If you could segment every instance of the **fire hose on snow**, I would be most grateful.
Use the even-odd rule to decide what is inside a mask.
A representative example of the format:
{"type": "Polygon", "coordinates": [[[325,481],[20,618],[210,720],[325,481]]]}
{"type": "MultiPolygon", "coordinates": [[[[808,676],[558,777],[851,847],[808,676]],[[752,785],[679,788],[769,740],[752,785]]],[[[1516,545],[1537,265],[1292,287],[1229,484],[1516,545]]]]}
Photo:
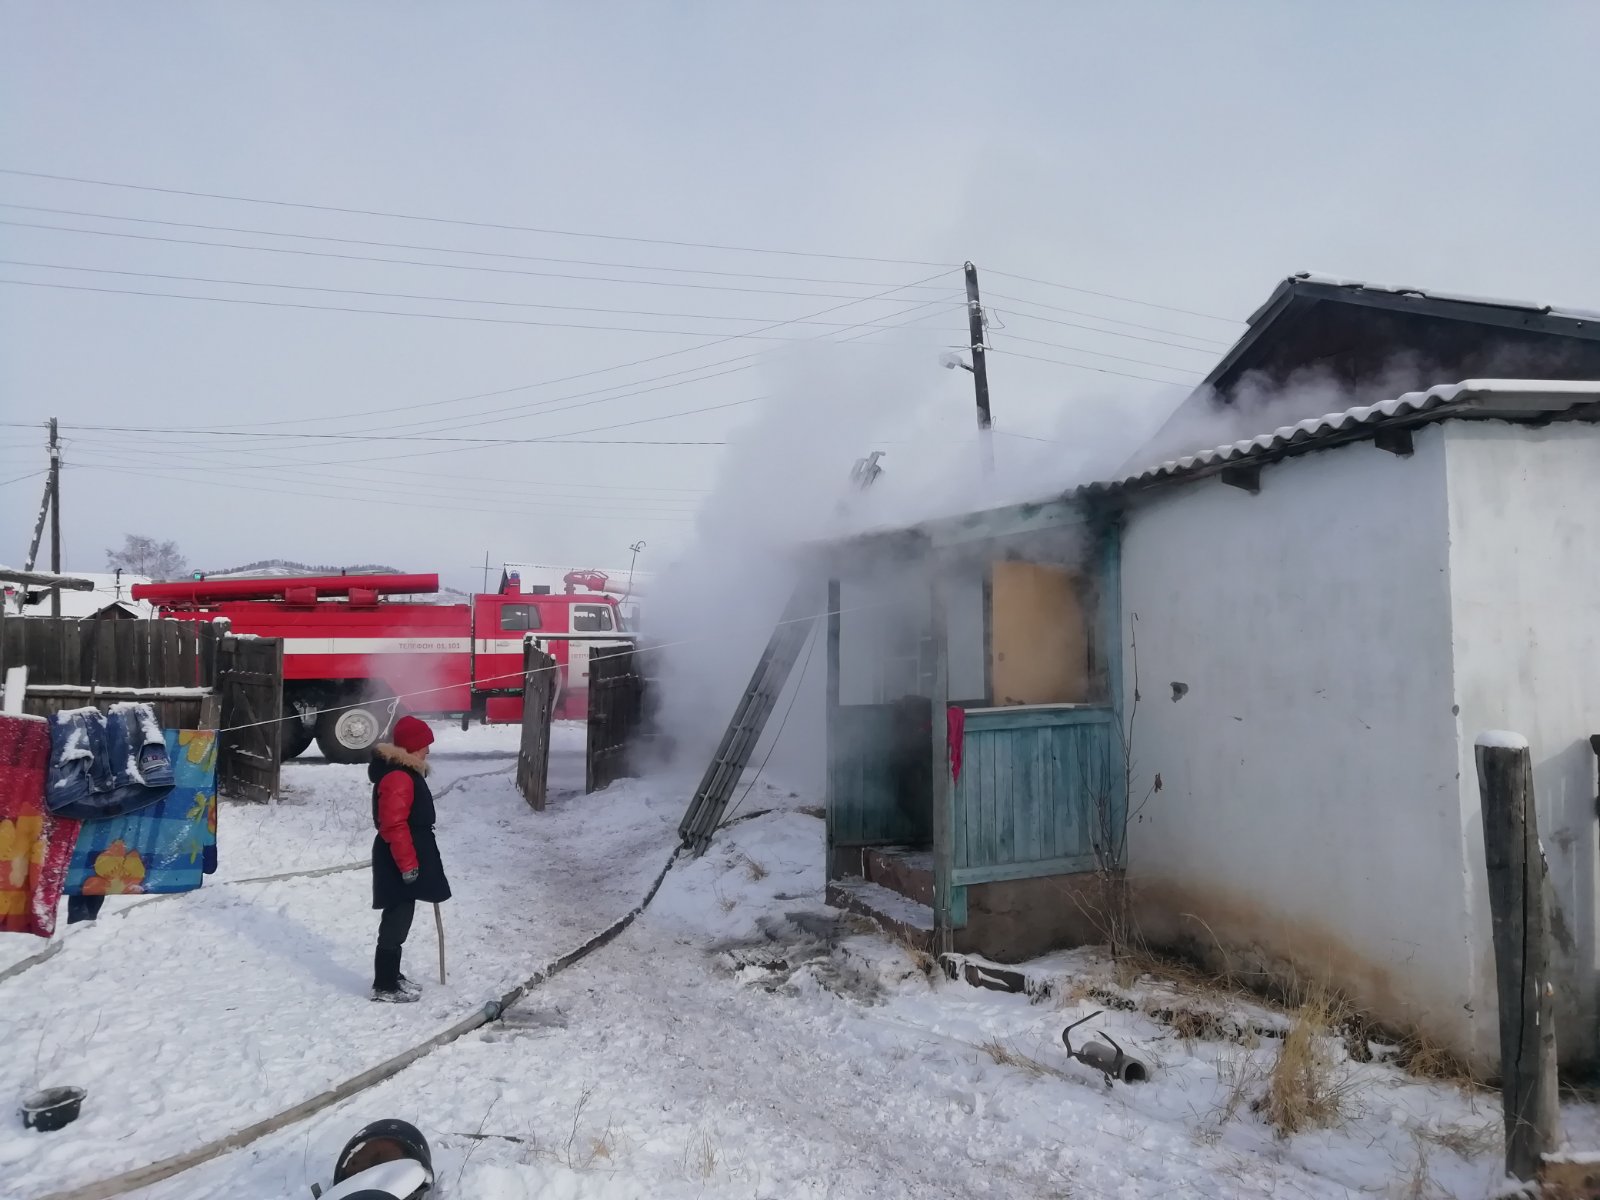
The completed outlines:
{"type": "Polygon", "coordinates": [[[390,1078],[438,1048],[499,1019],[531,991],[616,939],[652,902],[683,850],[675,849],[639,903],[600,932],[543,967],[498,998],[487,1001],[477,1012],[421,1043],[290,1108],[192,1150],[91,1184],[43,1195],[36,1200],[105,1200],[167,1180],[334,1106],[390,1078]]]}

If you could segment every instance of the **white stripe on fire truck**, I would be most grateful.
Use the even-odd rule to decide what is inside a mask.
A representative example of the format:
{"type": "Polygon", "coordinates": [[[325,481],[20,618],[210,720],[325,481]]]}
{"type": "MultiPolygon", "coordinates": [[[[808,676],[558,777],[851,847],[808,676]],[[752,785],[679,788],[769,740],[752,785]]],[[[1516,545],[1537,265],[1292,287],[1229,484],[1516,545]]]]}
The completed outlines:
{"type": "Polygon", "coordinates": [[[467,653],[471,646],[470,640],[461,638],[388,638],[384,637],[300,638],[284,638],[284,653],[329,655],[340,654],[412,653],[467,653]]]}

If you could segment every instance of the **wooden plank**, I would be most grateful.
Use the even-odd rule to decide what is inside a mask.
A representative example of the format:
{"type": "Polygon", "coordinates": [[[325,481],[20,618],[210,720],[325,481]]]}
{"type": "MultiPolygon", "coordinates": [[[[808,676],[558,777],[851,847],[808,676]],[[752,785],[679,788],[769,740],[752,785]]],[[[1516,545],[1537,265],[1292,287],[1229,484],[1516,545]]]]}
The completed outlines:
{"type": "Polygon", "coordinates": [[[1055,706],[1057,705],[975,709],[968,710],[968,727],[987,732],[1064,726],[1108,724],[1114,720],[1114,712],[1108,704],[1055,706]]]}
{"type": "MultiPolygon", "coordinates": [[[[971,763],[966,757],[969,751],[968,741],[963,734],[962,745],[963,764],[960,777],[952,782],[952,866],[956,869],[970,864],[971,780],[971,763]]],[[[948,731],[948,717],[945,724],[948,731]]]]}
{"type": "Polygon", "coordinates": [[[1044,731],[1029,731],[1018,736],[1024,740],[1026,752],[1018,830],[1017,859],[1021,861],[1041,860],[1050,856],[1045,849],[1044,814],[1053,807],[1054,797],[1047,789],[1045,765],[1048,757],[1050,735],[1044,731]]]}
{"type": "Polygon", "coordinates": [[[996,802],[996,823],[995,856],[991,861],[998,863],[1012,862],[1016,859],[1015,828],[1017,803],[1015,772],[1017,753],[1016,741],[1019,736],[1015,731],[991,735],[995,750],[996,802]]]}
{"type": "Polygon", "coordinates": [[[930,613],[933,644],[933,678],[930,690],[931,708],[931,765],[931,827],[934,874],[934,913],[935,935],[941,951],[953,950],[952,869],[954,848],[953,827],[954,809],[949,766],[946,711],[949,701],[948,674],[948,639],[943,590],[935,574],[929,589],[930,613]]]}
{"type": "Polygon", "coordinates": [[[1557,1086],[1557,1049],[1551,969],[1552,951],[1546,897],[1548,873],[1538,835],[1530,749],[1524,739],[1487,734],[1478,739],[1476,757],[1499,1003],[1500,1063],[1505,1124],[1507,1173],[1520,1180],[1535,1180],[1542,1156],[1555,1149],[1561,1140],[1557,1086]]]}
{"type": "Polygon", "coordinates": [[[1094,870],[1096,863],[1094,855],[1089,854],[1028,862],[1017,862],[961,869],[953,872],[953,885],[964,886],[979,883],[1008,881],[1022,879],[1075,874],[1094,870]]]}
{"type": "Polygon", "coordinates": [[[981,817],[977,864],[988,865],[998,861],[998,821],[996,755],[996,734],[987,731],[979,733],[977,740],[981,749],[981,774],[978,781],[982,790],[980,806],[981,817]]]}

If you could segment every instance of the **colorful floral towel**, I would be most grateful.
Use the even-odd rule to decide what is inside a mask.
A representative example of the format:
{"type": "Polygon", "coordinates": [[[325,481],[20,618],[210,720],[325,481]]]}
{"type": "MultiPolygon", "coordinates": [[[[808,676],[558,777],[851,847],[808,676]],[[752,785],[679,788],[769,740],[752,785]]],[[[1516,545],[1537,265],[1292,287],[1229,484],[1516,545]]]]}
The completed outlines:
{"type": "Polygon", "coordinates": [[[69,895],[93,896],[184,892],[201,886],[209,846],[214,856],[216,820],[216,762],[214,731],[167,731],[164,735],[176,778],[174,789],[158,804],[124,816],[83,822],[65,886],[69,895]]]}
{"type": "Polygon", "coordinates": [[[79,822],[51,816],[45,808],[44,793],[51,746],[49,723],[39,718],[0,715],[0,932],[25,932],[48,938],[54,934],[58,903],[79,822]]]}

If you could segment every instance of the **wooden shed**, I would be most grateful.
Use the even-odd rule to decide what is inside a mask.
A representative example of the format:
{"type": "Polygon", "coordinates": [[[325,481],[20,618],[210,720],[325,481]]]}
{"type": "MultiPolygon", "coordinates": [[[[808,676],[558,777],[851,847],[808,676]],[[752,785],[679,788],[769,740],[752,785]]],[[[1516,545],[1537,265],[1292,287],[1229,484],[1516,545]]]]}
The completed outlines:
{"type": "Polygon", "coordinates": [[[1125,851],[1126,769],[1122,729],[1118,533],[1115,521],[1071,498],[992,510],[853,539],[830,547],[827,655],[827,868],[831,903],[871,915],[928,947],[1015,961],[1058,947],[1100,940],[1125,851]]]}

